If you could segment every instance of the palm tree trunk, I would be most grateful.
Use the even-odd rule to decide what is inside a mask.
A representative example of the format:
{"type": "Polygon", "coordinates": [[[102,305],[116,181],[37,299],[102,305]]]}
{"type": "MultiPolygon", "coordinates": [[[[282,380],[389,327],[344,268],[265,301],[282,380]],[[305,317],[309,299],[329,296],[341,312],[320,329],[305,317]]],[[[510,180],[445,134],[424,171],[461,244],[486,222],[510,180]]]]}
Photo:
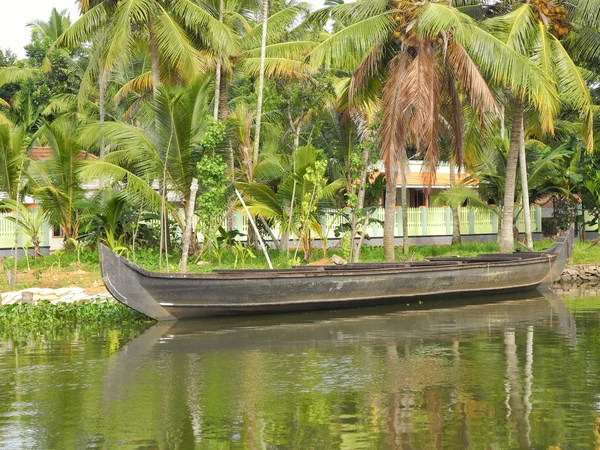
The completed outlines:
{"type": "Polygon", "coordinates": [[[218,60],[216,64],[215,79],[215,91],[214,95],[213,116],[213,120],[216,122],[219,118],[220,94],[221,70],[221,64],[218,60]]]}
{"type": "MultiPolygon", "coordinates": [[[[221,91],[220,86],[222,78],[221,69],[221,62],[219,59],[216,64],[215,77],[215,91],[214,100],[213,117],[216,122],[219,117],[220,101],[220,97],[221,91]]],[[[219,22],[223,23],[223,0],[219,0],[219,22]]]]}
{"type": "Polygon", "coordinates": [[[500,252],[507,253],[513,252],[514,248],[514,237],[513,232],[514,212],[517,163],[521,141],[521,134],[524,105],[522,100],[518,98],[515,102],[513,113],[513,118],[510,141],[507,160],[503,201],[504,201],[502,219],[501,232],[499,246],[500,252]]]}
{"type": "MultiPolygon", "coordinates": [[[[458,207],[451,207],[452,219],[453,227],[451,245],[460,244],[461,242],[460,223],[460,219],[458,207]]],[[[452,187],[455,183],[455,166],[454,161],[450,161],[450,181],[452,187]]]]}
{"type": "Polygon", "coordinates": [[[402,251],[404,255],[408,254],[408,247],[409,249],[408,240],[408,201],[407,182],[406,169],[403,169],[401,176],[401,197],[402,219],[403,234],[402,247],[402,251]]]}
{"type": "Polygon", "coordinates": [[[395,259],[395,239],[396,197],[396,189],[397,169],[393,167],[388,167],[386,170],[386,189],[384,211],[384,232],[383,237],[384,255],[386,262],[393,262],[395,259]]]}
{"type": "Polygon", "coordinates": [[[152,20],[149,20],[148,24],[149,36],[151,55],[151,73],[153,93],[154,100],[156,101],[158,94],[158,87],[160,84],[160,62],[158,50],[158,46],[156,41],[156,37],[152,20]]]}
{"type": "Polygon", "coordinates": [[[105,121],[105,97],[107,86],[106,74],[105,74],[103,65],[104,64],[100,63],[99,86],[99,120],[100,134],[99,153],[100,160],[104,160],[106,151],[105,148],[105,143],[103,134],[103,130],[105,121]]]}
{"type": "MultiPolygon", "coordinates": [[[[266,48],[267,28],[268,10],[268,0],[262,0],[262,35],[261,44],[260,65],[257,98],[257,106],[255,128],[254,148],[253,153],[253,167],[257,165],[260,145],[261,122],[264,84],[264,74],[265,70],[266,48]]],[[[251,182],[254,180],[248,180],[251,182]]]]}
{"type": "Polygon", "coordinates": [[[519,164],[521,180],[522,196],[523,212],[525,225],[526,243],[527,248],[531,251],[533,251],[533,242],[531,225],[530,206],[528,187],[528,179],[525,147],[524,142],[524,137],[523,118],[521,118],[521,125],[519,153],[519,164]]]}

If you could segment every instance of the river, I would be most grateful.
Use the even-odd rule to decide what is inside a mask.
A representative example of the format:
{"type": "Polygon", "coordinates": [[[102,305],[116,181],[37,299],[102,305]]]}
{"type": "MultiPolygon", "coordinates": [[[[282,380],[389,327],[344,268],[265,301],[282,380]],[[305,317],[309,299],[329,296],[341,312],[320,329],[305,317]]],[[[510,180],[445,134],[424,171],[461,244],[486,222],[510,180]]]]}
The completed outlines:
{"type": "Polygon", "coordinates": [[[593,448],[600,445],[600,298],[561,298],[546,292],[527,298],[472,298],[461,301],[438,301],[427,304],[302,314],[204,320],[155,325],[145,330],[106,330],[102,332],[48,335],[22,342],[0,337],[0,448],[63,449],[88,448],[151,449],[202,448],[336,449],[383,448],[424,449],[593,448]]]}

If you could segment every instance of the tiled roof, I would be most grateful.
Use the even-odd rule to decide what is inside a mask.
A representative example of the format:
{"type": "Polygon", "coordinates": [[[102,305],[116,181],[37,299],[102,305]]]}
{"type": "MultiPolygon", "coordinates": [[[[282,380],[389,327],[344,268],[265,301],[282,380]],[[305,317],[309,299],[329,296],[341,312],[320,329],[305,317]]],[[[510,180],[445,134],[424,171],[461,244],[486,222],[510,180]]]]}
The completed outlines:
{"type": "MultiPolygon", "coordinates": [[[[33,147],[29,149],[29,157],[34,161],[43,161],[49,159],[52,155],[52,148],[45,146],[43,147],[33,147]]],[[[98,157],[94,155],[84,151],[80,151],[78,155],[77,160],[90,159],[98,159],[98,157]]]]}
{"type": "Polygon", "coordinates": [[[52,154],[52,151],[50,147],[33,147],[29,149],[29,157],[34,161],[43,161],[50,158],[52,154]]]}

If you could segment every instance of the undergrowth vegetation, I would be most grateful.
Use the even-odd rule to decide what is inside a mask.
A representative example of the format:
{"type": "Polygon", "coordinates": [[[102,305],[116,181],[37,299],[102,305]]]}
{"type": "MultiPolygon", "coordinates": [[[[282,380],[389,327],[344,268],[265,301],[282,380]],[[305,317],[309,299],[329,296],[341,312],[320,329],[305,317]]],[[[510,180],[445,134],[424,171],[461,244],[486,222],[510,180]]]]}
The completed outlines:
{"type": "Polygon", "coordinates": [[[69,303],[52,304],[47,301],[41,301],[37,304],[19,303],[4,306],[0,308],[0,338],[15,340],[29,340],[33,336],[45,336],[49,339],[57,339],[63,337],[70,337],[74,334],[92,335],[114,327],[123,328],[142,329],[155,321],[115,301],[103,302],[69,303]]]}

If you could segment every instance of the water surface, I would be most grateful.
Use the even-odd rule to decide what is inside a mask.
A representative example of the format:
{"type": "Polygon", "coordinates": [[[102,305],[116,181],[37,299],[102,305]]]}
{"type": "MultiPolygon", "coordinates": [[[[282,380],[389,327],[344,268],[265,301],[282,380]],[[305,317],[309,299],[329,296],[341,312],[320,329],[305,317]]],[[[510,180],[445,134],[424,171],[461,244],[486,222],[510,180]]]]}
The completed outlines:
{"type": "Polygon", "coordinates": [[[491,298],[408,306],[306,314],[208,320],[155,325],[139,334],[134,330],[110,330],[90,336],[62,335],[18,342],[0,337],[0,448],[121,448],[125,449],[182,448],[349,448],[472,448],[476,449],[539,448],[592,448],[600,443],[600,300],[591,298],[561,299],[551,294],[532,298],[507,300],[491,298]]]}

